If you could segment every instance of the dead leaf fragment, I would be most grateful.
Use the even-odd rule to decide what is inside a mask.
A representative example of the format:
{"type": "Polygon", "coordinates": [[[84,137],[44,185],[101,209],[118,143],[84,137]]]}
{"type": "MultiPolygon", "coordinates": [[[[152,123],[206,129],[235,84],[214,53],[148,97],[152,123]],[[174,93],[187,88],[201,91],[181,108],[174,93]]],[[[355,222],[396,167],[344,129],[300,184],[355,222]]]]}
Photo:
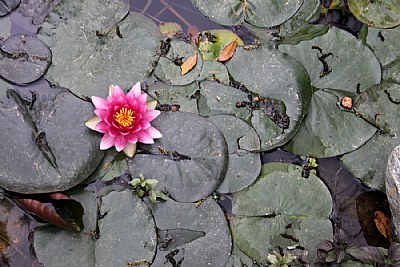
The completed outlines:
{"type": "Polygon", "coordinates": [[[393,242],[392,240],[392,236],[390,222],[389,218],[382,212],[380,211],[375,211],[374,214],[374,221],[376,226],[380,233],[384,236],[391,242],[393,242]]]}
{"type": "Polygon", "coordinates": [[[192,69],[193,69],[197,62],[198,56],[198,54],[196,53],[191,56],[185,61],[183,63],[180,67],[181,69],[181,76],[183,76],[187,73],[192,69]]]}
{"type": "Polygon", "coordinates": [[[224,48],[221,52],[218,58],[216,59],[219,61],[225,61],[231,58],[235,52],[236,46],[236,41],[237,40],[233,41],[226,46],[224,48]]]}

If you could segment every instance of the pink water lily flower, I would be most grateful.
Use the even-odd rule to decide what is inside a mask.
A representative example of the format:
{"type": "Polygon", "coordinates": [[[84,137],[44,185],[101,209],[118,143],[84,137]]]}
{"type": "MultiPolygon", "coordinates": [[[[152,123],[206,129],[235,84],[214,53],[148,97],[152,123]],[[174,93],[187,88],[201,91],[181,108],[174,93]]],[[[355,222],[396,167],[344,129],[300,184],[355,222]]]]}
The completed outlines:
{"type": "Polygon", "coordinates": [[[132,157],[136,151],[136,143],[139,142],[146,144],[153,144],[155,138],[161,138],[162,134],[149,123],[161,113],[155,109],[157,102],[154,100],[147,101],[147,94],[142,94],[140,84],[138,81],[126,95],[122,89],[116,85],[111,85],[109,91],[109,95],[106,99],[92,95],[92,101],[96,108],[95,111],[96,116],[88,120],[85,125],[91,129],[105,134],[101,140],[100,149],[105,150],[114,146],[119,153],[122,149],[127,156],[132,157]]]}

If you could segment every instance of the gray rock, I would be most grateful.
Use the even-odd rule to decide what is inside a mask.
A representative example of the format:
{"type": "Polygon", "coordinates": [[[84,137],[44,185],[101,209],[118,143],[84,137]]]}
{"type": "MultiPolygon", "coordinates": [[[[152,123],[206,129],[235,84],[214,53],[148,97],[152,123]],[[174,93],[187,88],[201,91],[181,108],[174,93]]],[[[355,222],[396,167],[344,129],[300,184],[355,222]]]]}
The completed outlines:
{"type": "Polygon", "coordinates": [[[395,229],[395,234],[399,239],[400,235],[400,145],[398,145],[392,152],[389,157],[387,166],[385,183],[386,187],[386,191],[391,210],[392,214],[392,224],[395,229]]]}
{"type": "Polygon", "coordinates": [[[66,190],[80,183],[92,173],[104,156],[104,152],[99,150],[101,136],[84,125],[85,121],[94,115],[92,104],[79,99],[66,90],[56,88],[48,90],[38,90],[30,95],[21,95],[13,90],[7,91],[9,100],[0,104],[0,142],[2,146],[0,153],[0,186],[8,190],[23,193],[39,193],[66,190]]]}

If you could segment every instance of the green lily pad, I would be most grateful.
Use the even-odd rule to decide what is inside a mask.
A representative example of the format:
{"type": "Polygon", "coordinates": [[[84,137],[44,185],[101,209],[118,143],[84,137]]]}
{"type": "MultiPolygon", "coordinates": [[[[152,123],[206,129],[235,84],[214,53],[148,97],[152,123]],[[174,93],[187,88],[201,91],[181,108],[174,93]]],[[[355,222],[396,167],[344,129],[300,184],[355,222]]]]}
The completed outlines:
{"type": "Polygon", "coordinates": [[[166,256],[172,252],[177,250],[177,254],[173,257],[177,263],[183,257],[182,266],[198,267],[203,266],[224,267],[228,260],[231,249],[231,238],[229,228],[223,212],[219,206],[214,200],[208,198],[196,207],[194,203],[178,203],[169,198],[167,201],[149,205],[154,217],[159,233],[161,241],[158,245],[158,250],[152,266],[163,266],[166,261],[166,256]],[[171,237],[173,242],[165,243],[165,238],[171,237]]]}
{"type": "Polygon", "coordinates": [[[0,97],[4,97],[4,99],[7,95],[7,90],[10,89],[14,89],[14,86],[9,83],[5,81],[0,78],[0,97]]]}
{"type": "Polygon", "coordinates": [[[400,115],[400,85],[395,83],[381,83],[383,84],[376,85],[369,88],[359,97],[354,105],[354,109],[357,114],[386,133],[398,136],[400,135],[400,121],[393,118],[398,118],[400,115]]]}
{"type": "Polygon", "coordinates": [[[198,10],[210,19],[220,24],[227,25],[236,25],[245,21],[259,27],[272,27],[281,24],[291,18],[299,9],[303,3],[303,0],[288,1],[284,2],[275,0],[249,0],[245,1],[239,0],[233,0],[216,2],[212,0],[191,0],[198,10]]]}
{"type": "Polygon", "coordinates": [[[400,6],[398,0],[378,0],[374,1],[364,0],[348,0],[348,6],[350,10],[354,15],[358,19],[369,26],[377,28],[391,28],[396,26],[400,24],[400,6]]]}
{"type": "Polygon", "coordinates": [[[79,201],[83,204],[85,209],[84,220],[85,228],[84,232],[76,233],[69,232],[50,226],[41,227],[36,229],[34,235],[34,246],[38,260],[46,266],[74,266],[78,267],[85,266],[126,266],[127,262],[133,262],[143,259],[147,267],[151,263],[156,251],[156,231],[154,222],[149,209],[145,203],[131,192],[126,190],[122,192],[112,192],[108,195],[102,198],[102,204],[96,204],[96,197],[89,191],[73,193],[73,198],[79,201]],[[99,233],[98,239],[94,237],[97,224],[99,233]],[[100,214],[105,215],[102,219],[98,218],[97,209],[99,209],[100,214]]]}
{"type": "Polygon", "coordinates": [[[206,60],[203,62],[203,66],[200,75],[197,79],[199,81],[210,80],[217,81],[220,83],[227,85],[229,84],[229,75],[228,71],[226,67],[223,63],[213,60],[214,61],[206,60]]]}
{"type": "Polygon", "coordinates": [[[319,88],[326,88],[339,89],[351,92],[356,92],[358,82],[362,91],[372,85],[380,83],[381,77],[381,68],[379,62],[371,50],[359,40],[349,33],[332,26],[327,33],[319,37],[314,38],[310,40],[303,41],[296,45],[280,45],[278,49],[293,56],[301,62],[307,70],[311,78],[312,85],[319,88]]]}
{"type": "Polygon", "coordinates": [[[368,33],[366,41],[373,51],[383,66],[385,66],[390,63],[396,60],[400,60],[400,49],[398,45],[398,41],[400,37],[400,27],[397,27],[393,29],[382,29],[368,28],[368,33]]]}
{"type": "Polygon", "coordinates": [[[280,41],[284,39],[290,38],[303,30],[303,29],[308,27],[310,22],[318,18],[320,14],[321,6],[321,2],[318,0],[304,0],[302,5],[295,15],[291,18],[277,27],[267,28],[262,28],[254,26],[246,22],[246,28],[252,33],[258,37],[262,40],[267,41],[280,41]]]}
{"type": "Polygon", "coordinates": [[[232,252],[227,264],[225,267],[241,267],[245,266],[252,267],[259,267],[259,265],[255,263],[254,264],[254,260],[250,258],[245,254],[234,244],[233,244],[232,248],[232,252]]]}
{"type": "Polygon", "coordinates": [[[85,180],[96,168],[105,153],[99,149],[101,136],[91,131],[83,123],[90,118],[94,108],[90,103],[80,100],[66,90],[55,88],[48,89],[43,86],[30,94],[21,95],[12,90],[8,91],[9,100],[0,104],[0,121],[3,129],[0,133],[0,140],[3,148],[0,153],[0,184],[6,189],[26,194],[31,193],[40,193],[66,190],[85,180]]]}
{"type": "Polygon", "coordinates": [[[28,17],[32,18],[32,21],[34,25],[38,25],[42,24],[45,19],[56,5],[60,4],[61,0],[46,1],[38,0],[31,0],[29,1],[22,1],[19,6],[18,10],[24,17],[28,17]]]}
{"type": "Polygon", "coordinates": [[[233,212],[234,216],[231,221],[231,226],[233,239],[238,248],[251,258],[261,263],[267,263],[267,256],[269,251],[276,250],[276,245],[284,248],[288,246],[303,246],[309,253],[307,258],[313,261],[316,257],[315,246],[323,240],[332,238],[332,226],[329,218],[332,208],[332,201],[329,191],[320,179],[313,174],[307,179],[301,177],[302,168],[294,165],[282,163],[271,163],[263,166],[261,175],[257,182],[250,187],[234,194],[233,201],[233,212]]]}
{"type": "Polygon", "coordinates": [[[128,160],[128,164],[133,177],[138,177],[141,173],[147,179],[152,178],[158,180],[158,184],[155,188],[168,192],[173,199],[182,202],[194,202],[209,195],[218,187],[225,175],[228,163],[228,155],[227,146],[223,136],[218,128],[207,119],[195,114],[180,112],[163,112],[160,116],[155,119],[153,125],[163,134],[162,138],[155,140],[154,145],[147,145],[138,149],[143,151],[143,154],[137,153],[134,158],[128,160]]]}
{"type": "Polygon", "coordinates": [[[217,60],[224,48],[230,43],[235,42],[238,47],[244,44],[240,37],[231,31],[224,29],[218,29],[216,30],[212,30],[204,31],[198,34],[198,43],[197,45],[198,49],[201,53],[204,60],[217,60]]]}
{"type": "Polygon", "coordinates": [[[21,84],[26,84],[34,81],[40,78],[45,73],[51,62],[51,52],[47,45],[35,37],[23,35],[16,35],[7,39],[0,48],[0,76],[5,79],[14,83],[21,84]]]}
{"type": "Polygon", "coordinates": [[[251,153],[251,151],[258,151],[260,148],[260,141],[255,131],[247,123],[240,119],[233,116],[225,115],[216,115],[214,116],[210,116],[211,121],[220,129],[224,136],[228,146],[229,160],[229,164],[225,178],[217,189],[218,192],[223,193],[232,193],[244,189],[255,181],[259,174],[261,169],[261,159],[259,153],[251,153]]]}
{"type": "Polygon", "coordinates": [[[390,154],[395,147],[400,143],[399,138],[394,138],[383,134],[377,133],[365,144],[356,150],[344,155],[341,159],[343,162],[353,175],[357,177],[369,187],[385,192],[385,174],[387,166],[387,162],[390,154]]]}
{"type": "Polygon", "coordinates": [[[53,55],[53,62],[46,76],[51,82],[68,88],[76,94],[89,96],[94,95],[105,97],[108,93],[109,84],[117,84],[124,88],[132,86],[135,82],[145,80],[149,75],[158,57],[160,42],[163,37],[155,23],[140,13],[129,13],[129,1],[122,0],[112,1],[103,1],[85,0],[80,3],[64,2],[57,6],[42,25],[39,36],[51,48],[53,55]]]}
{"type": "Polygon", "coordinates": [[[286,127],[281,126],[279,116],[275,123],[269,117],[275,118],[268,113],[272,102],[269,99],[261,101],[261,108],[252,110],[251,124],[258,134],[261,141],[261,150],[269,150],[281,145],[288,141],[294,134],[297,130],[308,109],[311,99],[312,91],[309,78],[304,68],[299,62],[275,49],[270,49],[263,47],[247,51],[239,47],[236,52],[235,56],[226,64],[229,72],[235,80],[240,82],[245,85],[248,90],[262,98],[265,97],[276,99],[283,102],[274,106],[274,111],[276,115],[281,114],[283,120],[285,113],[288,117],[289,123],[286,127]]]}
{"type": "Polygon", "coordinates": [[[301,155],[309,155],[315,157],[330,157],[340,155],[354,150],[362,145],[374,135],[376,128],[361,118],[357,116],[352,112],[342,110],[337,106],[341,95],[347,92],[325,89],[327,90],[319,90],[314,93],[309,111],[298,132],[293,138],[290,145],[293,153],[301,155]]]}
{"type": "Polygon", "coordinates": [[[11,12],[12,11],[16,8],[17,8],[20,3],[20,0],[3,0],[0,6],[0,16],[4,16],[11,12]]]}
{"type": "Polygon", "coordinates": [[[11,32],[11,21],[9,16],[5,17],[0,17],[0,41],[2,41],[6,39],[10,36],[11,32]]]}
{"type": "Polygon", "coordinates": [[[156,99],[159,105],[159,109],[165,109],[166,106],[176,106],[179,111],[186,112],[194,113],[198,114],[197,103],[195,97],[196,91],[198,91],[199,87],[196,83],[192,83],[184,86],[179,86],[167,84],[162,82],[158,82],[153,85],[149,86],[148,90],[148,94],[154,99],[156,99]]]}
{"type": "Polygon", "coordinates": [[[168,54],[160,57],[159,61],[154,73],[156,77],[165,82],[174,85],[185,85],[189,84],[193,82],[199,77],[202,67],[203,61],[200,54],[195,47],[190,44],[186,43],[182,41],[172,41],[171,44],[170,50],[168,54]],[[189,72],[183,75],[181,73],[181,67],[182,63],[192,56],[197,54],[197,62],[189,72]]]}
{"type": "Polygon", "coordinates": [[[392,66],[388,66],[388,67],[384,69],[383,76],[383,80],[388,82],[392,82],[400,84],[400,60],[396,62],[392,66]]]}

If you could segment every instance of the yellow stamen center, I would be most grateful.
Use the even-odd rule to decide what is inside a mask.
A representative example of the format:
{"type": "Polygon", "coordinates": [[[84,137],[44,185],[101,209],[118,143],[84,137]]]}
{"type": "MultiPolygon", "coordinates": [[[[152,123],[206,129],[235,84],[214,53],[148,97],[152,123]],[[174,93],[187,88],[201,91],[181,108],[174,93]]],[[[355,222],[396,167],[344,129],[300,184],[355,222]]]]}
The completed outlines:
{"type": "Polygon", "coordinates": [[[120,125],[124,127],[128,127],[133,125],[135,118],[134,114],[133,116],[133,112],[131,109],[127,108],[123,107],[125,108],[122,108],[117,112],[114,114],[114,118],[116,122],[120,125]]]}

